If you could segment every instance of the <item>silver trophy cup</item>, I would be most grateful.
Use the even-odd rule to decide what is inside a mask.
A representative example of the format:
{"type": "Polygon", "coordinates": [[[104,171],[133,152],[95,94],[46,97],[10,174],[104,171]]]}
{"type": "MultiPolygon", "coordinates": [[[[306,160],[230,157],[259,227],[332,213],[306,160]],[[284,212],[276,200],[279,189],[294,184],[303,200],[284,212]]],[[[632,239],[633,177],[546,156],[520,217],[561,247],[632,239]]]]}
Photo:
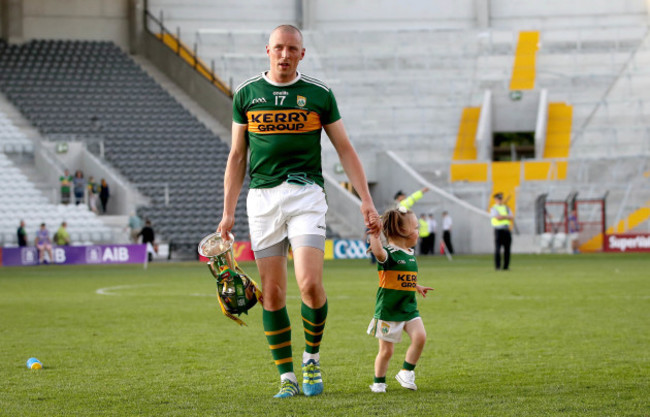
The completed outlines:
{"type": "Polygon", "coordinates": [[[217,294],[224,313],[235,314],[245,313],[256,304],[261,295],[256,283],[251,279],[247,275],[237,264],[234,253],[234,237],[230,232],[225,240],[220,233],[213,233],[202,239],[198,247],[198,253],[209,259],[207,264],[217,283],[217,294]]]}

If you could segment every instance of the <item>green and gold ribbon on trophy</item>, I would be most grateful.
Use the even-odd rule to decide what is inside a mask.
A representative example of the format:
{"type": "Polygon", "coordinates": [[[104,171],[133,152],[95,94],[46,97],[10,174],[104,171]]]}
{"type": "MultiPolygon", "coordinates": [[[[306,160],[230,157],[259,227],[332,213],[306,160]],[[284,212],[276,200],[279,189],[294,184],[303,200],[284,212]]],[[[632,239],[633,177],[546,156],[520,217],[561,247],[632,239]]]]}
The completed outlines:
{"type": "Polygon", "coordinates": [[[247,325],[242,320],[235,316],[249,311],[258,301],[262,302],[262,294],[258,284],[247,275],[237,264],[234,254],[234,236],[229,233],[227,239],[223,238],[220,233],[213,233],[202,239],[198,247],[199,254],[209,259],[207,264],[216,281],[217,288],[216,293],[219,304],[224,315],[241,325],[247,325]]]}

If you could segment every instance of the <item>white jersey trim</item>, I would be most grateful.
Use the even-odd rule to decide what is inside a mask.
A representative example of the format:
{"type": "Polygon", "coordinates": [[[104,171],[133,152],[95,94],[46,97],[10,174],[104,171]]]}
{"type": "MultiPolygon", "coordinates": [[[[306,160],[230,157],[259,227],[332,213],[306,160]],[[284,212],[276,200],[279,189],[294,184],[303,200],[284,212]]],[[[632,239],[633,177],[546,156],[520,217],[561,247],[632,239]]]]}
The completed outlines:
{"type": "Polygon", "coordinates": [[[279,87],[286,87],[294,84],[299,81],[302,77],[302,74],[298,71],[295,73],[297,74],[295,78],[289,82],[285,83],[278,83],[273,81],[269,78],[267,76],[267,72],[263,72],[262,74],[262,78],[268,83],[274,86],[279,87]]]}
{"type": "Polygon", "coordinates": [[[414,250],[410,249],[401,248],[401,247],[394,245],[390,244],[386,247],[392,252],[399,251],[401,251],[407,254],[408,255],[414,255],[414,250]]]}
{"type": "Polygon", "coordinates": [[[233,94],[236,94],[244,87],[252,83],[261,79],[264,75],[264,73],[257,74],[259,75],[254,76],[243,82],[235,89],[235,93],[233,94]]]}
{"type": "Polygon", "coordinates": [[[294,84],[300,80],[302,80],[307,83],[315,85],[329,92],[331,90],[322,80],[309,76],[303,74],[297,71],[297,75],[295,79],[287,83],[278,83],[274,82],[267,77],[267,72],[263,72],[255,76],[250,78],[242,83],[236,88],[235,93],[239,92],[242,88],[254,82],[264,79],[268,83],[274,86],[279,87],[286,87],[294,84]]]}
{"type": "Polygon", "coordinates": [[[326,91],[330,91],[330,88],[322,81],[316,78],[310,76],[304,75],[302,76],[303,80],[308,83],[316,85],[326,90],[326,91]]]}

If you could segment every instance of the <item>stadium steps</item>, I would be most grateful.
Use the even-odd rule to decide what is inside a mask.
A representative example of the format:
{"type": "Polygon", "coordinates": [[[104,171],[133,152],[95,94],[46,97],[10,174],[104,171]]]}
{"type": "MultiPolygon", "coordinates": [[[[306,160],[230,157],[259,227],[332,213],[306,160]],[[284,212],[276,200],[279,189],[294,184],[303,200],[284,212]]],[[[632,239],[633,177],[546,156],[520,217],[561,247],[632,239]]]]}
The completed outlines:
{"type": "Polygon", "coordinates": [[[490,168],[490,163],[484,162],[477,162],[473,163],[452,163],[450,166],[450,181],[455,182],[461,182],[463,181],[484,183],[488,181],[490,168]]]}
{"type": "Polygon", "coordinates": [[[452,158],[454,161],[463,160],[476,160],[477,156],[477,152],[475,140],[481,110],[480,107],[466,107],[463,110],[458,130],[457,138],[453,156],[452,158]]]}
{"type": "Polygon", "coordinates": [[[543,154],[543,158],[568,158],[569,154],[571,135],[573,107],[564,103],[549,103],[548,110],[548,118],[547,131],[545,145],[543,154]]]}
{"type": "Polygon", "coordinates": [[[539,47],[539,31],[521,31],[519,34],[510,86],[510,90],[531,90],[535,87],[536,67],[536,54],[539,47]]]}
{"type": "MultiPolygon", "coordinates": [[[[650,219],[650,200],[645,203],[645,206],[638,209],[633,212],[624,219],[620,220],[616,225],[608,227],[605,234],[621,234],[633,231],[633,229],[642,224],[650,219]]],[[[582,252],[594,252],[602,250],[604,241],[604,237],[602,233],[599,233],[583,244],[578,248],[582,252]]]]}
{"type": "Polygon", "coordinates": [[[504,201],[514,213],[516,210],[516,191],[520,183],[522,164],[521,162],[492,162],[492,189],[489,206],[490,208],[494,203],[493,195],[498,192],[503,193],[504,201]]]}

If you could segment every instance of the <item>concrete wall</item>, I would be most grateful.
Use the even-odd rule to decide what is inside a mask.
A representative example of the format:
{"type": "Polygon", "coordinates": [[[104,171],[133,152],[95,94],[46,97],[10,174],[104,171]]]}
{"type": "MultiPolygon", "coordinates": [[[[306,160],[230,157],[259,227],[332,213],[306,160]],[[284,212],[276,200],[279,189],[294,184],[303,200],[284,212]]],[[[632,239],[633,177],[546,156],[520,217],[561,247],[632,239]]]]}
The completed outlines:
{"type": "MultiPolygon", "coordinates": [[[[397,2],[393,0],[282,0],[267,1],[207,0],[182,1],[178,0],[148,0],[148,8],[157,17],[162,10],[169,27],[173,30],[178,26],[191,37],[200,28],[269,30],[281,23],[292,23],[308,29],[320,30],[385,28],[398,29],[456,29],[484,27],[519,29],[538,29],[555,27],[622,26],[648,23],[648,3],[643,0],[592,0],[528,2],[517,0],[416,0],[397,2]]],[[[144,0],[0,0],[0,11],[3,15],[0,26],[4,38],[18,42],[37,38],[111,40],[126,50],[129,46],[129,37],[134,28],[129,23],[129,8],[144,0]]]]}
{"type": "MultiPolygon", "coordinates": [[[[414,29],[420,28],[433,29],[459,29],[477,26],[478,18],[476,14],[475,0],[457,0],[452,2],[445,0],[396,1],[392,0],[355,1],[351,2],[347,0],[315,0],[312,4],[309,17],[304,19],[311,24],[307,27],[315,30],[330,29],[370,29],[374,28],[395,29],[405,28],[414,29]]],[[[488,0],[479,0],[483,2],[488,0]]]]}
{"type": "Polygon", "coordinates": [[[310,30],[363,29],[449,29],[482,28],[538,29],[554,27],[621,26],[647,21],[647,3],[643,0],[576,0],[572,1],[554,0],[535,2],[516,0],[422,0],[399,1],[389,0],[278,0],[274,1],[198,0],[192,1],[192,6],[180,0],[149,0],[149,8],[157,17],[163,9],[165,18],[173,27],[179,26],[190,35],[200,28],[215,28],[229,30],[251,29],[268,31],[280,23],[293,23],[310,30]]]}
{"type": "Polygon", "coordinates": [[[444,29],[481,28],[488,27],[513,29],[517,30],[567,27],[610,26],[624,26],[632,24],[642,24],[648,21],[648,3],[643,0],[576,0],[572,1],[558,0],[549,0],[541,2],[514,0],[459,0],[452,2],[444,0],[425,0],[402,2],[390,0],[371,0],[351,2],[347,0],[304,0],[311,5],[304,8],[306,27],[313,29],[387,28],[396,29],[412,28],[444,29]]]}
{"type": "Polygon", "coordinates": [[[506,28],[518,30],[524,29],[563,28],[570,28],[594,26],[624,26],[634,24],[642,24],[648,21],[648,3],[644,0],[575,0],[571,1],[561,0],[547,0],[540,2],[509,0],[490,0],[490,18],[491,26],[497,28],[506,28]]]}
{"type": "Polygon", "coordinates": [[[0,0],[0,33],[3,39],[12,42],[20,42],[22,39],[23,15],[22,0],[0,0]]]}
{"type": "Polygon", "coordinates": [[[3,17],[2,32],[4,38],[14,42],[20,42],[43,38],[61,39],[111,40],[127,51],[129,40],[128,8],[131,0],[2,0],[2,11],[3,17]]]}
{"type": "Polygon", "coordinates": [[[508,132],[535,131],[537,119],[540,93],[534,90],[522,91],[522,97],[518,100],[512,100],[508,93],[497,92],[493,92],[492,97],[492,126],[493,132],[508,132]]]}
{"type": "Polygon", "coordinates": [[[302,3],[298,0],[248,1],[230,0],[195,0],[190,2],[178,0],[148,0],[149,11],[159,19],[162,10],[165,26],[175,33],[176,27],[181,27],[182,31],[181,35],[182,39],[189,39],[186,35],[192,37],[194,32],[202,28],[208,28],[228,30],[236,29],[261,30],[268,32],[280,24],[287,23],[298,24],[302,17],[300,10],[302,3]]]}

